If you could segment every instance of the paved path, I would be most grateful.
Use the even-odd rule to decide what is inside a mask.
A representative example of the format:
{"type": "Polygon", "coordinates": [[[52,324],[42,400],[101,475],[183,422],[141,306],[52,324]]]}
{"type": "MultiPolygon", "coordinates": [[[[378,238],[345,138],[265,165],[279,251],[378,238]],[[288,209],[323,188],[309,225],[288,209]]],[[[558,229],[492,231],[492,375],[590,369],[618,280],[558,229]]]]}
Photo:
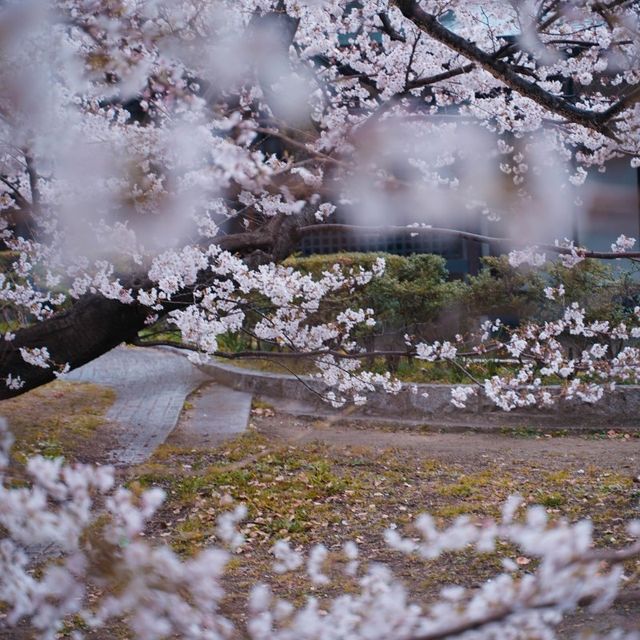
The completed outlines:
{"type": "Polygon", "coordinates": [[[190,396],[188,408],[180,417],[177,427],[172,434],[170,442],[180,446],[205,447],[214,447],[226,439],[232,438],[245,430],[247,426],[251,410],[252,396],[248,393],[231,389],[210,381],[201,386],[195,393],[190,396]]]}
{"type": "MultiPolygon", "coordinates": [[[[210,378],[190,362],[186,356],[174,349],[138,348],[121,346],[69,374],[66,379],[99,384],[113,388],[116,392],[116,400],[106,415],[107,419],[121,426],[117,446],[111,453],[112,463],[122,465],[140,463],[147,459],[175,428],[187,397],[210,378]]],[[[221,388],[217,385],[207,385],[207,391],[198,398],[206,409],[206,415],[198,415],[194,428],[202,437],[216,433],[235,433],[245,428],[249,418],[251,395],[221,388]]]]}
{"type": "MultiPolygon", "coordinates": [[[[110,462],[116,465],[138,464],[148,459],[156,448],[165,441],[175,428],[179,439],[194,446],[213,445],[246,429],[251,411],[251,394],[232,390],[212,382],[210,378],[195,366],[178,349],[124,347],[120,346],[67,375],[65,380],[87,382],[114,388],[117,397],[105,417],[119,426],[116,446],[109,452],[110,462]],[[184,400],[197,389],[197,393],[191,398],[191,408],[183,414],[184,400]]],[[[61,554],[55,545],[32,545],[25,550],[32,560],[61,554]]]]}

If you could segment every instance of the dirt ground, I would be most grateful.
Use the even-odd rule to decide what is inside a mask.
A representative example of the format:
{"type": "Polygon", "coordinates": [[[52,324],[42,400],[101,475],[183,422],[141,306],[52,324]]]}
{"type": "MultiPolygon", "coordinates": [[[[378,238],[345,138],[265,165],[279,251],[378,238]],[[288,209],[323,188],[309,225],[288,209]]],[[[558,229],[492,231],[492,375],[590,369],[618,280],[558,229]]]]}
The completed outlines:
{"type": "MultiPolygon", "coordinates": [[[[620,517],[624,520],[640,517],[640,445],[640,439],[613,430],[586,437],[553,437],[549,434],[501,435],[472,432],[462,433],[433,433],[423,434],[412,431],[391,431],[387,429],[356,428],[344,422],[321,420],[294,420],[273,415],[259,420],[258,430],[269,439],[302,444],[320,440],[333,448],[366,446],[373,452],[391,449],[409,452],[409,465],[426,460],[436,460],[449,464],[458,465],[462,474],[472,475],[492,467],[498,474],[501,468],[509,474],[528,468],[533,473],[551,474],[582,471],[585,467],[600,468],[603,478],[617,476],[629,490],[629,509],[611,518],[603,517],[601,532],[612,531],[606,528],[620,517]]],[[[585,610],[567,618],[560,628],[561,637],[574,637],[583,632],[603,633],[612,628],[621,627],[630,630],[640,630],[640,606],[621,606],[602,614],[593,614],[585,610]]]]}
{"type": "MultiPolygon", "coordinates": [[[[170,500],[153,525],[153,535],[161,536],[186,556],[215,541],[215,516],[231,502],[244,502],[250,510],[243,531],[248,541],[234,559],[228,578],[225,610],[234,621],[243,624],[239,612],[251,584],[258,580],[269,580],[277,594],[299,604],[309,587],[302,576],[278,576],[272,571],[270,550],[276,539],[285,538],[302,551],[322,540],[339,561],[341,544],[348,538],[357,541],[363,558],[387,563],[426,607],[444,585],[453,583],[472,587],[501,571],[501,557],[516,557],[517,549],[501,549],[502,555],[449,554],[434,562],[410,560],[386,549],[382,534],[391,524],[411,534],[411,525],[417,514],[428,510],[442,527],[459,515],[498,516],[501,504],[512,493],[519,492],[528,503],[544,504],[551,519],[593,519],[597,545],[621,545],[628,541],[624,526],[629,519],[640,517],[640,438],[611,430],[583,437],[514,432],[505,434],[414,432],[338,421],[304,419],[280,414],[262,403],[254,409],[250,432],[214,450],[199,448],[197,442],[186,442],[179,428],[149,464],[134,471],[138,482],[164,485],[170,500]]],[[[599,633],[617,626],[640,629],[640,607],[634,604],[596,615],[584,609],[563,622],[559,637],[568,638],[591,631],[599,633]]],[[[336,576],[336,586],[317,590],[313,594],[321,597],[357,587],[336,576]]],[[[640,564],[627,566],[629,575],[636,575],[640,564]]],[[[525,573],[534,565],[519,568],[525,573]]]]}
{"type": "MultiPolygon", "coordinates": [[[[232,503],[245,502],[250,513],[242,529],[247,541],[232,558],[225,584],[224,612],[242,628],[244,607],[250,586],[260,579],[271,583],[276,594],[299,605],[310,591],[321,599],[358,586],[340,573],[342,543],[349,538],[358,543],[363,559],[387,563],[408,586],[418,603],[426,607],[443,586],[453,583],[473,588],[501,571],[502,557],[517,558],[518,550],[505,547],[497,554],[451,553],[435,561],[412,560],[388,549],[383,540],[384,530],[393,525],[410,535],[416,515],[428,510],[442,527],[461,514],[498,517],[501,504],[512,493],[519,492],[528,504],[544,504],[551,519],[593,519],[597,545],[620,546],[628,541],[624,523],[640,516],[640,437],[611,430],[582,437],[516,431],[503,434],[447,433],[394,430],[387,425],[361,425],[338,420],[312,420],[288,416],[263,403],[255,403],[249,431],[214,448],[186,438],[179,428],[146,464],[119,471],[128,485],[163,486],[169,499],[151,523],[147,538],[168,543],[185,558],[217,542],[214,521],[232,503]],[[311,588],[302,574],[274,574],[270,550],[276,540],[284,538],[303,552],[320,540],[330,549],[332,561],[328,570],[335,579],[333,586],[311,588]]],[[[34,402],[11,405],[10,418],[20,416],[26,426],[18,440],[18,453],[64,454],[83,461],[99,462],[107,459],[112,426],[98,420],[111,399],[98,388],[87,386],[80,390],[56,386],[40,399],[43,410],[38,413],[34,402]]],[[[640,630],[640,608],[636,603],[597,615],[584,610],[565,620],[559,631],[560,638],[574,638],[578,633],[601,632],[617,626],[640,630]]],[[[86,637],[102,640],[130,638],[126,629],[118,626],[86,637]]],[[[640,562],[626,566],[631,586],[637,586],[640,562]]],[[[29,637],[14,630],[0,633],[2,639],[29,637]]],[[[516,569],[523,575],[535,566],[535,560],[516,569]]],[[[70,637],[71,627],[59,637],[70,637]]]]}
{"type": "Polygon", "coordinates": [[[413,450],[418,454],[449,462],[467,464],[472,463],[479,458],[492,458],[496,461],[528,462],[538,460],[542,457],[552,459],[559,465],[564,463],[605,464],[640,474],[640,437],[614,430],[592,434],[582,437],[565,435],[558,437],[550,433],[515,430],[505,434],[469,432],[455,433],[431,431],[424,433],[414,429],[392,429],[388,424],[363,426],[344,420],[312,420],[276,414],[266,409],[263,415],[256,416],[254,411],[254,422],[258,431],[271,439],[301,444],[320,441],[333,447],[364,446],[376,451],[392,448],[413,450]]]}

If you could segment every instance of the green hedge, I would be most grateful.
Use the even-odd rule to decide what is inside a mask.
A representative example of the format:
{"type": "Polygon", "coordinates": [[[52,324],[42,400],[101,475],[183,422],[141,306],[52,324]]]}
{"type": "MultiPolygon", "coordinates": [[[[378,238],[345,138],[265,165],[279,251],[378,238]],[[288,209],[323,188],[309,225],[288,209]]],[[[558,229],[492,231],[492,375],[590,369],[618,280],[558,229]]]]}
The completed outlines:
{"type": "Polygon", "coordinates": [[[385,259],[387,267],[384,275],[374,280],[354,294],[343,294],[341,298],[332,300],[333,305],[373,308],[379,321],[377,331],[410,328],[418,324],[445,323],[439,330],[450,335],[476,327],[481,317],[502,318],[513,323],[526,320],[542,321],[556,318],[565,305],[576,302],[586,309],[588,318],[608,319],[612,322],[623,320],[640,301],[640,286],[636,274],[619,270],[613,265],[595,260],[585,260],[571,269],[564,268],[560,263],[548,263],[544,269],[515,268],[509,265],[507,256],[483,258],[480,275],[467,277],[465,281],[449,281],[444,258],[434,255],[415,255],[407,257],[385,254],[345,253],[289,258],[284,264],[318,277],[335,263],[344,267],[361,266],[369,269],[379,256],[385,259]],[[545,287],[554,287],[565,286],[566,294],[562,300],[549,301],[544,293],[545,287]]]}
{"type": "Polygon", "coordinates": [[[541,321],[555,319],[565,306],[575,302],[585,309],[588,319],[601,319],[619,322],[629,315],[635,305],[640,304],[640,284],[636,273],[618,269],[616,265],[595,260],[585,260],[569,270],[558,263],[547,263],[543,269],[516,269],[510,266],[506,256],[483,258],[483,270],[478,276],[469,278],[466,284],[466,298],[468,309],[494,317],[511,317],[515,319],[541,321]],[[564,285],[566,293],[562,299],[551,301],[544,294],[545,287],[558,287],[564,285]]]}
{"type": "Polygon", "coordinates": [[[332,306],[339,303],[353,307],[370,308],[375,310],[378,323],[376,330],[409,330],[416,324],[431,323],[437,320],[444,309],[460,301],[465,286],[457,281],[449,281],[444,258],[436,255],[415,255],[407,257],[385,254],[344,253],[306,257],[294,257],[287,260],[285,264],[303,272],[312,274],[317,277],[337,263],[344,268],[359,266],[369,270],[378,257],[385,258],[386,266],[384,275],[374,279],[355,293],[344,294],[331,300],[332,306]]]}

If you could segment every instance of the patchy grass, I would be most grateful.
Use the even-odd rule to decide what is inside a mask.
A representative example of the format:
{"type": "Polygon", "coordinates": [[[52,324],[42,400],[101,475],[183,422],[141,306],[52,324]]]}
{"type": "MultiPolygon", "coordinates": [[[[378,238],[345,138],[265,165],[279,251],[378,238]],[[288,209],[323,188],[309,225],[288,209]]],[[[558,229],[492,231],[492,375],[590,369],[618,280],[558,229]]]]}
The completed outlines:
{"type": "MultiPolygon", "coordinates": [[[[477,556],[470,551],[446,555],[434,561],[409,560],[388,549],[383,541],[384,530],[393,525],[413,536],[412,524],[418,514],[428,510],[442,527],[463,514],[498,517],[503,500],[518,491],[528,504],[544,504],[551,519],[593,519],[598,545],[622,545],[628,540],[624,524],[639,515],[640,492],[630,472],[624,473],[612,461],[598,465],[564,457],[523,455],[522,446],[535,444],[512,437],[513,453],[441,459],[425,448],[374,449],[367,446],[367,429],[358,429],[361,444],[349,446],[277,440],[253,429],[215,449],[162,445],[149,462],[126,471],[126,481],[133,487],[162,486],[169,497],[151,524],[148,537],[169,544],[185,558],[219,541],[216,534],[216,518],[236,502],[246,503],[249,513],[242,527],[246,542],[232,558],[225,581],[227,596],[222,610],[239,624],[251,586],[257,581],[270,581],[276,594],[298,604],[310,593],[321,598],[357,588],[355,581],[340,571],[345,561],[341,547],[348,538],[358,543],[364,560],[385,562],[426,602],[446,584],[476,585],[502,571],[502,557],[518,558],[518,551],[502,545],[496,553],[477,556]],[[276,540],[285,538],[297,549],[308,550],[313,543],[324,542],[332,555],[327,571],[335,580],[328,586],[309,586],[303,571],[279,576],[273,572],[270,550],[276,540]]],[[[76,458],[95,442],[96,430],[113,398],[111,391],[92,386],[58,382],[0,405],[0,414],[8,416],[18,437],[17,456],[39,453],[76,458]]],[[[517,566],[522,575],[533,568],[536,562],[517,566]]],[[[260,427],[269,418],[256,414],[253,421],[260,427]]],[[[256,402],[253,408],[265,413],[272,407],[256,402]]],[[[639,566],[629,567],[628,576],[638,575],[639,566]]],[[[593,446],[610,446],[606,442],[593,442],[593,446]]],[[[631,440],[628,446],[637,447],[637,441],[631,440]]]]}
{"type": "MultiPolygon", "coordinates": [[[[269,544],[285,535],[295,543],[305,544],[317,539],[336,542],[341,541],[348,526],[354,537],[370,538],[381,534],[390,523],[409,524],[420,511],[429,510],[443,523],[460,511],[497,516],[502,503],[511,493],[520,492],[528,502],[546,505],[553,517],[566,517],[572,520],[589,516],[598,524],[625,512],[630,518],[638,515],[638,491],[632,477],[608,468],[557,468],[557,460],[532,465],[519,461],[495,467],[490,459],[478,460],[476,470],[459,463],[445,463],[411,451],[387,450],[382,453],[349,447],[339,450],[320,443],[297,445],[268,443],[261,434],[250,432],[216,450],[193,450],[162,446],[149,463],[136,469],[133,476],[145,486],[159,485],[165,488],[169,497],[166,509],[177,510],[194,528],[200,521],[206,529],[229,502],[245,502],[250,510],[245,534],[269,544]]],[[[180,550],[188,554],[198,549],[180,545],[180,550]]]]}
{"type": "Polygon", "coordinates": [[[39,454],[48,457],[64,456],[70,459],[84,458],[88,455],[91,460],[95,451],[95,440],[97,427],[106,423],[105,414],[115,399],[115,393],[110,389],[90,384],[82,384],[56,381],[10,400],[6,400],[0,403],[0,415],[6,418],[15,437],[15,442],[12,454],[16,462],[23,462],[28,456],[39,454]]]}
{"type": "Polygon", "coordinates": [[[251,408],[255,410],[261,409],[264,410],[269,410],[274,411],[274,408],[272,404],[264,400],[259,398],[253,397],[252,400],[251,408]]]}
{"type": "MultiPolygon", "coordinates": [[[[304,592],[321,597],[356,588],[356,584],[339,570],[345,561],[340,552],[345,539],[357,541],[364,559],[387,562],[401,578],[426,599],[434,596],[444,584],[477,584],[501,571],[502,557],[518,558],[517,550],[502,546],[496,553],[477,556],[472,553],[448,554],[435,561],[408,560],[387,549],[383,541],[384,529],[394,525],[412,534],[411,524],[419,513],[429,510],[441,527],[463,514],[498,517],[502,503],[511,493],[520,492],[528,504],[544,504],[551,519],[593,518],[598,544],[622,544],[628,539],[623,523],[639,515],[637,484],[614,468],[575,465],[555,458],[497,460],[480,456],[472,463],[445,462],[412,449],[375,451],[364,446],[336,447],[321,443],[297,444],[270,441],[254,430],[214,450],[191,450],[165,446],[146,464],[130,474],[144,486],[160,485],[167,491],[168,500],[152,524],[151,536],[163,538],[185,557],[219,541],[216,536],[216,517],[236,502],[246,503],[249,514],[242,526],[246,541],[232,561],[226,580],[228,596],[224,609],[236,622],[251,585],[260,579],[272,582],[276,594],[300,604],[304,592]],[[272,571],[270,550],[276,539],[288,539],[295,548],[306,549],[320,540],[329,548],[333,561],[328,570],[334,579],[332,586],[310,588],[302,573],[278,575],[272,571]]],[[[523,574],[536,564],[517,566],[523,574]]]]}

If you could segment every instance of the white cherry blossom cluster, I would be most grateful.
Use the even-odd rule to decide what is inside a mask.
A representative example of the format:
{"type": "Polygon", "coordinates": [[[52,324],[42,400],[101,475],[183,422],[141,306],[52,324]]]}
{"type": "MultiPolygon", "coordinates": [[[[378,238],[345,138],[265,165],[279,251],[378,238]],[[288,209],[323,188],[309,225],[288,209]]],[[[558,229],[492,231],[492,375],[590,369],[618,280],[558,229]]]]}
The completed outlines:
{"type": "Polygon", "coordinates": [[[555,300],[564,296],[566,292],[564,285],[561,284],[557,287],[545,287],[544,290],[545,297],[549,300],[555,300]]]}
{"type": "Polygon", "coordinates": [[[362,405],[366,404],[368,394],[379,391],[395,394],[399,393],[402,388],[402,383],[394,378],[388,371],[383,374],[371,372],[363,368],[360,360],[352,358],[342,358],[338,356],[326,355],[317,358],[315,362],[320,371],[316,374],[316,378],[322,381],[327,389],[322,395],[333,406],[337,408],[350,401],[357,405],[362,405]]]}
{"type": "Polygon", "coordinates": [[[252,271],[238,258],[213,246],[206,252],[194,249],[164,253],[155,261],[148,275],[158,283],[156,288],[138,293],[138,301],[156,310],[161,300],[168,300],[183,287],[194,282],[198,273],[206,269],[213,275],[215,283],[198,289],[195,295],[197,303],[186,308],[173,311],[170,316],[187,342],[210,354],[217,351],[217,337],[225,333],[238,331],[242,328],[248,314],[254,307],[249,300],[257,295],[268,300],[270,307],[260,311],[260,318],[250,329],[257,338],[302,352],[324,351],[337,346],[348,347],[351,343],[351,333],[359,326],[371,326],[375,324],[372,309],[346,309],[337,313],[333,321],[325,323],[313,322],[313,315],[326,297],[339,291],[352,291],[384,273],[384,260],[378,257],[369,271],[359,266],[341,270],[338,264],[317,278],[280,265],[263,265],[252,271]]]}
{"type": "Polygon", "coordinates": [[[575,244],[573,240],[569,240],[566,238],[561,241],[555,240],[555,246],[570,250],[570,253],[563,253],[559,254],[559,260],[565,268],[572,268],[584,260],[584,250],[580,250],[575,244]]]}
{"type": "Polygon", "coordinates": [[[618,253],[624,253],[630,250],[634,247],[636,243],[636,238],[628,237],[623,234],[621,234],[611,246],[611,251],[618,253]]]}
{"type": "Polygon", "coordinates": [[[469,399],[477,394],[477,390],[475,387],[467,386],[458,386],[451,389],[451,403],[456,407],[461,409],[466,407],[466,404],[469,399]]]}
{"type": "MultiPolygon", "coordinates": [[[[0,542],[0,601],[6,614],[2,622],[10,627],[20,624],[44,639],[55,638],[64,624],[79,620],[94,630],[124,619],[135,639],[152,640],[174,636],[194,640],[227,639],[244,630],[254,640],[318,639],[328,637],[386,640],[393,638],[439,637],[472,631],[477,638],[545,636],[554,639],[554,630],[565,614],[585,605],[599,612],[613,604],[625,582],[622,561],[640,556],[640,522],[630,522],[627,528],[632,543],[620,550],[594,549],[590,521],[549,523],[544,507],[529,506],[522,517],[517,517],[523,500],[514,495],[505,503],[501,521],[461,516],[441,531],[429,515],[420,515],[415,522],[417,537],[403,537],[395,526],[386,530],[386,542],[393,550],[431,560],[445,553],[465,552],[494,553],[505,541],[538,565],[523,574],[511,551],[502,559],[503,572],[476,588],[444,587],[436,599],[426,605],[420,593],[411,593],[386,565],[367,562],[354,542],[347,542],[335,553],[317,541],[307,552],[292,549],[288,541],[277,541],[272,550],[276,573],[305,569],[311,587],[330,585],[334,567],[356,582],[357,588],[321,599],[306,594],[302,605],[275,597],[268,583],[255,584],[246,595],[245,629],[235,628],[219,609],[225,594],[222,583],[229,552],[213,546],[184,561],[166,546],[153,544],[142,535],[147,523],[161,505],[165,494],[157,488],[137,494],[115,486],[112,468],[70,464],[37,456],[28,460],[23,480],[17,487],[14,481],[18,469],[10,461],[11,436],[3,422],[0,429],[0,523],[4,534],[0,542]],[[36,556],[40,568],[37,574],[32,569],[36,556]]],[[[237,526],[249,514],[243,505],[219,517],[217,531],[220,543],[233,547],[242,541],[237,526]]]]}
{"type": "Polygon", "coordinates": [[[546,253],[538,253],[535,251],[535,247],[530,247],[523,250],[513,250],[508,254],[509,264],[513,267],[518,267],[522,265],[530,265],[536,267],[544,265],[546,261],[546,253]]]}
{"type": "MultiPolygon", "coordinates": [[[[587,320],[586,311],[575,302],[565,307],[560,318],[542,323],[525,322],[522,326],[506,329],[501,322],[485,321],[473,350],[480,362],[487,352],[502,354],[513,369],[513,373],[479,380],[468,371],[467,364],[476,358],[457,357],[457,348],[446,342],[422,343],[413,344],[408,337],[407,346],[417,358],[431,362],[440,361],[455,361],[460,369],[466,372],[472,386],[452,388],[452,405],[463,409],[468,399],[479,391],[504,411],[530,406],[550,406],[560,399],[594,403],[602,399],[605,392],[614,391],[618,383],[639,383],[640,379],[640,350],[634,343],[640,336],[640,307],[635,307],[627,320],[614,324],[608,321],[587,320]],[[576,348],[575,340],[583,341],[583,348],[576,348]],[[544,384],[545,379],[553,378],[553,385],[544,384]]],[[[564,295],[557,289],[550,289],[546,296],[564,295]]]]}
{"type": "MultiPolygon", "coordinates": [[[[115,619],[127,618],[127,623],[137,638],[152,640],[175,633],[185,638],[227,638],[231,626],[217,610],[223,593],[220,580],[228,555],[222,548],[207,549],[191,560],[183,561],[167,547],[154,547],[141,537],[148,521],[164,500],[164,492],[153,488],[136,495],[123,488],[114,488],[114,470],[110,467],[67,464],[60,458],[51,460],[38,456],[30,458],[23,470],[9,465],[12,440],[4,420],[0,424],[0,585],[0,601],[6,614],[3,621],[5,625],[27,624],[40,638],[54,639],[65,623],[77,615],[91,628],[100,628],[115,619]],[[34,561],[41,567],[37,578],[33,573],[34,561]],[[97,602],[93,594],[97,591],[103,595],[97,602]]],[[[221,522],[223,530],[230,526],[221,522]]]]}
{"type": "Polygon", "coordinates": [[[416,345],[416,357],[419,359],[431,362],[438,360],[451,360],[455,358],[457,353],[457,348],[448,341],[441,342],[437,341],[431,344],[421,342],[416,345]]]}
{"type": "Polygon", "coordinates": [[[19,375],[15,376],[9,373],[4,379],[5,385],[10,389],[14,390],[18,390],[22,388],[25,383],[19,375]]]}
{"type": "Polygon", "coordinates": [[[45,368],[50,368],[50,356],[47,347],[29,348],[21,347],[20,350],[21,355],[25,362],[34,366],[45,368]]]}

